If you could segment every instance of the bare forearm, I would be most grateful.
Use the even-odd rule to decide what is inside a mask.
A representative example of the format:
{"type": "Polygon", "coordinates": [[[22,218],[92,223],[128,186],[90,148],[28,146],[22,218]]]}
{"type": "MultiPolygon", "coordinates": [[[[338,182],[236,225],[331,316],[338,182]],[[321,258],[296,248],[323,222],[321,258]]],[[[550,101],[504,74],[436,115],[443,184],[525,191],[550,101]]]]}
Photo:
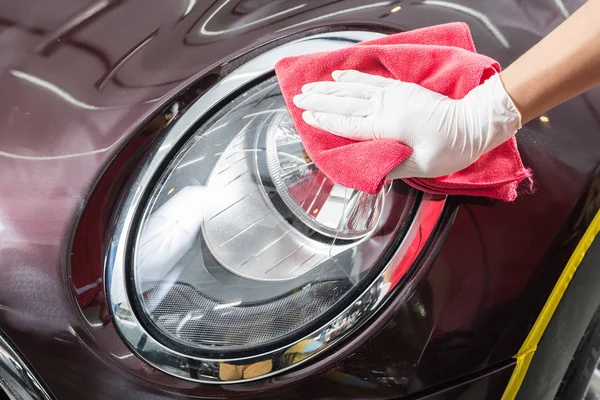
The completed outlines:
{"type": "Polygon", "coordinates": [[[501,73],[501,79],[507,91],[522,115],[522,123],[528,122],[539,115],[600,83],[600,17],[600,0],[589,0],[578,11],[501,73]]]}

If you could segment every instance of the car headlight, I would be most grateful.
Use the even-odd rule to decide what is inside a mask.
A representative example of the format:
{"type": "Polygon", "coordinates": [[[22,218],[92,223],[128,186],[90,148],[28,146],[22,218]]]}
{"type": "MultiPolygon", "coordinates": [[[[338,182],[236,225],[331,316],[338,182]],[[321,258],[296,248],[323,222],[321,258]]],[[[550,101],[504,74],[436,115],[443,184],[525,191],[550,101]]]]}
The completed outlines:
{"type": "MultiPolygon", "coordinates": [[[[203,382],[240,381],[273,374],[317,354],[362,324],[380,308],[411,260],[398,261],[422,234],[417,231],[425,210],[421,195],[401,182],[387,183],[379,194],[370,195],[334,184],[314,164],[306,154],[287,111],[275,76],[264,75],[283,54],[277,48],[258,57],[265,65],[248,74],[249,61],[187,110],[162,139],[133,182],[133,187],[121,205],[108,251],[106,275],[109,301],[115,322],[121,334],[140,356],[162,370],[178,376],[203,382]],[[229,376],[227,366],[253,365],[265,363],[257,376],[229,376]],[[258,77],[257,81],[223,101],[227,94],[258,77]]],[[[283,46],[292,54],[310,41],[315,50],[344,46],[353,43],[339,40],[339,34],[323,34],[283,46]]],[[[376,35],[365,32],[352,32],[344,37],[366,39],[376,35]]]]}
{"type": "Polygon", "coordinates": [[[134,251],[133,278],[141,309],[160,334],[179,343],[209,352],[232,354],[277,342],[292,342],[321,319],[327,319],[371,274],[378,271],[403,222],[407,198],[393,192],[370,195],[336,185],[320,172],[307,156],[285,107],[276,78],[274,77],[255,86],[225,106],[190,137],[159,178],[159,183],[151,193],[140,223],[134,251]]]}

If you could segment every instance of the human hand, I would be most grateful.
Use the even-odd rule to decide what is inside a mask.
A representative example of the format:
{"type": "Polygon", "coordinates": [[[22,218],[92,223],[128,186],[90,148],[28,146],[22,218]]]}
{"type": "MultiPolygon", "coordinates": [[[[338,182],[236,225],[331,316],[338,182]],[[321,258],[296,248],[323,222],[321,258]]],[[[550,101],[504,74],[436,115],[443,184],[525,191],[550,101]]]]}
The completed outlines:
{"type": "Polygon", "coordinates": [[[334,82],[318,82],[305,85],[302,89],[303,94],[293,97],[295,105],[305,110],[303,118],[309,125],[349,139],[360,140],[394,139],[412,148],[414,153],[390,172],[387,178],[437,177],[447,175],[468,167],[482,155],[509,139],[521,126],[521,116],[496,74],[467,94],[463,99],[455,100],[415,84],[363,73],[356,71],[335,71],[332,75],[334,82]]]}

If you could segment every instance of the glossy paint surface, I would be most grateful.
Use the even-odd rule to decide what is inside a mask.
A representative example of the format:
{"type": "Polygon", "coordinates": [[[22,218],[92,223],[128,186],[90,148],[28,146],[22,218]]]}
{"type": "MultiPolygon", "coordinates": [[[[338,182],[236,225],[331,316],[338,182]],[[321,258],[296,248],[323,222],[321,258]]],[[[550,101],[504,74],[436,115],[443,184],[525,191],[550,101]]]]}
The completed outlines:
{"type": "MultiPolygon", "coordinates": [[[[19,347],[57,398],[125,398],[220,397],[317,399],[322,398],[381,398],[419,392],[458,379],[477,370],[499,368],[518,350],[584,229],[597,208],[600,135],[600,94],[597,89],[547,113],[547,122],[536,120],[524,127],[517,137],[524,162],[534,172],[536,190],[507,205],[475,199],[455,199],[457,214],[449,213],[436,250],[423,264],[422,274],[408,301],[391,303],[379,321],[321,359],[293,372],[255,383],[225,387],[200,385],[168,376],[143,363],[119,340],[106,312],[101,277],[103,231],[90,229],[86,237],[93,252],[70,255],[74,229],[84,207],[98,207],[97,219],[108,220],[111,211],[87,200],[104,169],[134,136],[141,146],[185,107],[185,99],[197,97],[223,75],[234,57],[281,37],[320,27],[347,26],[389,30],[411,29],[452,21],[468,22],[478,51],[497,59],[505,67],[560,22],[582,2],[484,0],[395,2],[290,0],[180,1],[63,0],[51,2],[4,0],[0,2],[0,275],[0,327],[19,347]],[[184,92],[176,110],[170,100],[184,92]]],[[[111,197],[121,181],[118,174],[103,180],[96,192],[111,197]]],[[[118,157],[133,164],[138,153],[118,157]]],[[[98,224],[80,221],[82,227],[98,224]]]]}
{"type": "Polygon", "coordinates": [[[467,399],[492,400],[501,400],[503,391],[507,384],[514,369],[514,361],[505,366],[496,368],[494,371],[482,371],[478,377],[464,377],[461,383],[457,384],[450,383],[442,389],[433,388],[423,392],[417,397],[426,400],[463,400],[467,399]]]}

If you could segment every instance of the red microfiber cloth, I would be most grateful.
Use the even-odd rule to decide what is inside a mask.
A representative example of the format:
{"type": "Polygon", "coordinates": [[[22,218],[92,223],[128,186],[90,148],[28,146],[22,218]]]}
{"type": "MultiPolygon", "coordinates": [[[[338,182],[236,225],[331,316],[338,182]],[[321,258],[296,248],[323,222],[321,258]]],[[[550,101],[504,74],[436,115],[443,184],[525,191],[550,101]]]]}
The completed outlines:
{"type": "MultiPolygon", "coordinates": [[[[300,94],[304,84],[320,81],[332,81],[331,73],[336,70],[354,70],[415,83],[454,99],[461,99],[472,89],[500,71],[500,65],[494,59],[476,53],[468,25],[461,23],[450,23],[391,35],[338,50],[284,58],[276,64],[275,69],[286,104],[308,155],[326,176],[341,185],[373,194],[380,190],[389,172],[411,154],[412,149],[395,140],[387,139],[359,142],[339,137],[306,124],[302,118],[303,110],[295,106],[292,100],[295,95],[300,94]]],[[[517,196],[517,187],[522,180],[531,176],[530,171],[523,167],[514,137],[480,157],[476,162],[467,168],[446,176],[435,178],[418,178],[404,179],[407,184],[426,192],[436,194],[482,196],[512,202],[517,196]]]]}

